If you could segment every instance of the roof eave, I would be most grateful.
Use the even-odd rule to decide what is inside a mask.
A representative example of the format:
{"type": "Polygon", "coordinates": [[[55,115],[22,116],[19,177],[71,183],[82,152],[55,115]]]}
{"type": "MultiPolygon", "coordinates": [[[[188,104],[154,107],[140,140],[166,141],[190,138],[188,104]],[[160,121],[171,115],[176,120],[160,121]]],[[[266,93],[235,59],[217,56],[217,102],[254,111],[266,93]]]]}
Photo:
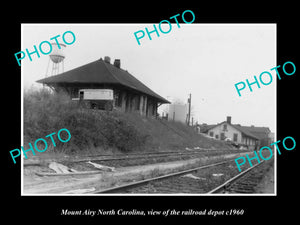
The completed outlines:
{"type": "MultiPolygon", "coordinates": [[[[172,103],[162,97],[160,98],[156,97],[158,96],[153,96],[147,93],[141,91],[136,88],[123,85],[125,87],[136,91],[145,95],[150,96],[150,97],[155,99],[159,102],[163,104],[169,104],[172,103]]],[[[35,81],[38,83],[41,83],[46,85],[61,84],[90,84],[90,82],[75,81],[69,82],[71,81],[65,82],[46,82],[42,81],[45,79],[43,79],[35,81]]],[[[102,82],[96,83],[97,82],[93,82],[93,84],[103,84],[102,82]]],[[[109,84],[114,84],[112,83],[106,83],[109,84]]]]}

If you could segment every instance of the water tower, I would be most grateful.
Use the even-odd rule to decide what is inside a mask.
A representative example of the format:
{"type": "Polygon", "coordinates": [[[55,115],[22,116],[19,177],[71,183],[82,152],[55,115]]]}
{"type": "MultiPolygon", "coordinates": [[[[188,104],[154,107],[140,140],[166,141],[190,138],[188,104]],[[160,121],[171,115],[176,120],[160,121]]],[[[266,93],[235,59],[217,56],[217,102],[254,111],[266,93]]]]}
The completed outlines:
{"type": "Polygon", "coordinates": [[[51,43],[52,47],[52,51],[49,56],[49,59],[46,74],[46,76],[47,78],[48,74],[52,76],[64,72],[64,60],[65,56],[64,51],[66,47],[66,45],[64,44],[51,43]],[[50,71],[48,71],[49,69],[49,63],[50,65],[50,71]]]}

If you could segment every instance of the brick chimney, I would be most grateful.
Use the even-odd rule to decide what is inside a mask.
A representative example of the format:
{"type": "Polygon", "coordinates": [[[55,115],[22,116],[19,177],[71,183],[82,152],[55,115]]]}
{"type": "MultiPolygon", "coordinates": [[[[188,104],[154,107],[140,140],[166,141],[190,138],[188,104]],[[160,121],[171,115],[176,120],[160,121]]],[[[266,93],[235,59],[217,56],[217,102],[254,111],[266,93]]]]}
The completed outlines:
{"type": "Polygon", "coordinates": [[[120,68],[120,59],[115,59],[114,62],[114,66],[118,68],[120,68]]]}
{"type": "Polygon", "coordinates": [[[111,60],[109,56],[105,56],[104,59],[104,60],[106,63],[110,63],[110,59],[111,60]]]}
{"type": "Polygon", "coordinates": [[[230,124],[231,124],[231,116],[227,116],[227,123],[230,124]]]}

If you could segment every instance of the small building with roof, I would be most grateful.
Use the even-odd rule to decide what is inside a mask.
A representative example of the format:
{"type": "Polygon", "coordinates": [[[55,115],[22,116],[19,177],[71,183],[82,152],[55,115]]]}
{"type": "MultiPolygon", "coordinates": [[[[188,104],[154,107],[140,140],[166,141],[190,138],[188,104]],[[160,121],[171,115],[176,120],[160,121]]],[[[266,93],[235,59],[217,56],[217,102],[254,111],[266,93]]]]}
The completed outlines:
{"type": "Polygon", "coordinates": [[[110,62],[110,57],[106,56],[104,60],[101,58],[95,61],[68,71],[57,75],[38,80],[37,82],[46,85],[56,92],[64,91],[73,99],[79,99],[79,90],[96,89],[103,89],[107,90],[109,89],[113,91],[113,109],[125,112],[137,112],[142,115],[147,116],[157,116],[157,108],[162,104],[170,102],[153,91],[132,75],[128,71],[121,68],[121,61],[117,58],[112,65],[110,62]]]}
{"type": "Polygon", "coordinates": [[[211,125],[205,124],[200,125],[200,133],[205,133],[209,136],[219,140],[228,140],[233,142],[241,146],[246,146],[250,150],[256,150],[261,147],[269,145],[271,142],[270,135],[271,137],[271,132],[269,128],[265,127],[246,126],[242,126],[239,124],[232,124],[230,115],[226,120],[220,123],[211,125]]]}

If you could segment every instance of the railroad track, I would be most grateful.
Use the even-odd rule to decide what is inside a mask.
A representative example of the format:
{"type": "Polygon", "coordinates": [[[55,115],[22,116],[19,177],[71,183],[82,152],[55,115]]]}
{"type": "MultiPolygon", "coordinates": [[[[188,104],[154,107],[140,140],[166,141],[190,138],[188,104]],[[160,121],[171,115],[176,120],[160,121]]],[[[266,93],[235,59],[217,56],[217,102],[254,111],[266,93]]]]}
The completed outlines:
{"type": "Polygon", "coordinates": [[[241,173],[238,172],[235,165],[233,165],[233,160],[228,160],[226,161],[220,162],[208,165],[173,173],[148,179],[129,183],[99,191],[92,192],[95,194],[114,193],[130,193],[141,194],[145,193],[150,194],[175,194],[185,194],[183,193],[194,194],[237,193],[255,193],[255,187],[261,180],[265,173],[265,168],[261,167],[266,163],[261,163],[249,168],[241,173]],[[217,186],[217,188],[212,188],[217,186]]]}
{"type": "MultiPolygon", "coordinates": [[[[51,159],[48,160],[49,161],[48,163],[55,161],[61,163],[76,163],[87,162],[89,161],[103,163],[108,164],[111,162],[119,162],[133,160],[154,159],[165,158],[169,157],[170,158],[191,157],[200,155],[203,156],[210,156],[217,155],[221,152],[220,151],[216,150],[188,150],[184,151],[168,151],[152,153],[138,153],[126,155],[102,155],[86,156],[76,159],[59,159],[55,160],[51,159]]],[[[37,161],[28,161],[24,160],[24,166],[42,166],[41,162],[37,161]]],[[[43,164],[47,163],[47,160],[44,160],[43,159],[43,164]]],[[[230,151],[233,153],[239,152],[237,151],[230,151]]],[[[110,165],[114,167],[113,163],[110,165]]]]}
{"type": "Polygon", "coordinates": [[[215,194],[219,193],[226,194],[236,194],[234,193],[251,194],[256,193],[256,188],[259,183],[264,177],[267,171],[270,167],[271,166],[273,166],[274,161],[272,160],[273,161],[266,163],[268,162],[264,161],[261,163],[254,165],[256,166],[251,167],[237,175],[232,178],[221,185],[207,193],[210,194],[215,194]]]}
{"type": "MultiPolygon", "coordinates": [[[[77,159],[56,159],[58,160],[50,159],[47,161],[51,162],[52,161],[62,162],[66,161],[74,163],[84,162],[91,161],[115,161],[122,160],[135,159],[160,157],[171,156],[177,156],[188,155],[206,152],[207,151],[190,151],[186,152],[178,151],[164,151],[166,152],[146,153],[133,153],[126,155],[120,154],[114,155],[110,155],[106,154],[98,155],[83,156],[77,159]]],[[[30,161],[24,160],[24,166],[31,166],[40,165],[40,162],[36,161],[30,161]]],[[[43,161],[45,162],[48,160],[43,161]]]]}
{"type": "MultiPolygon", "coordinates": [[[[245,176],[257,167],[266,163],[262,163],[250,168],[243,172],[239,173],[233,158],[220,162],[216,162],[212,164],[191,168],[192,164],[189,165],[189,169],[162,175],[163,170],[154,167],[140,176],[133,176],[129,179],[121,179],[115,178],[110,180],[117,186],[105,189],[100,188],[110,185],[94,185],[94,191],[88,191],[87,194],[95,194],[116,193],[125,194],[123,193],[146,194],[186,194],[184,193],[193,194],[233,193],[242,192],[237,190],[236,185],[234,190],[233,181],[237,181],[239,177],[245,176]],[[228,189],[229,185],[231,185],[231,189],[228,189]],[[133,180],[137,177],[138,181],[133,180]],[[227,190],[223,192],[220,190],[227,190]]],[[[239,189],[244,191],[251,188],[245,187],[239,189]]],[[[252,183],[256,183],[259,181],[252,179],[252,183]]],[[[248,190],[248,194],[252,190],[248,190]]],[[[242,187],[242,184],[238,185],[242,187]]]]}
{"type": "MultiPolygon", "coordinates": [[[[221,165],[226,164],[230,162],[232,162],[232,160],[226,160],[228,161],[224,161],[216,163],[198,167],[178,172],[173,173],[169,173],[169,174],[156,177],[139,181],[133,182],[115,187],[110,188],[99,191],[93,192],[94,194],[111,193],[129,193],[136,192],[136,188],[140,188],[142,186],[148,185],[162,180],[171,179],[175,177],[179,177],[179,176],[195,172],[196,171],[203,169],[211,168],[212,167],[221,165]]],[[[171,183],[171,186],[176,187],[172,185],[171,183]]]]}

